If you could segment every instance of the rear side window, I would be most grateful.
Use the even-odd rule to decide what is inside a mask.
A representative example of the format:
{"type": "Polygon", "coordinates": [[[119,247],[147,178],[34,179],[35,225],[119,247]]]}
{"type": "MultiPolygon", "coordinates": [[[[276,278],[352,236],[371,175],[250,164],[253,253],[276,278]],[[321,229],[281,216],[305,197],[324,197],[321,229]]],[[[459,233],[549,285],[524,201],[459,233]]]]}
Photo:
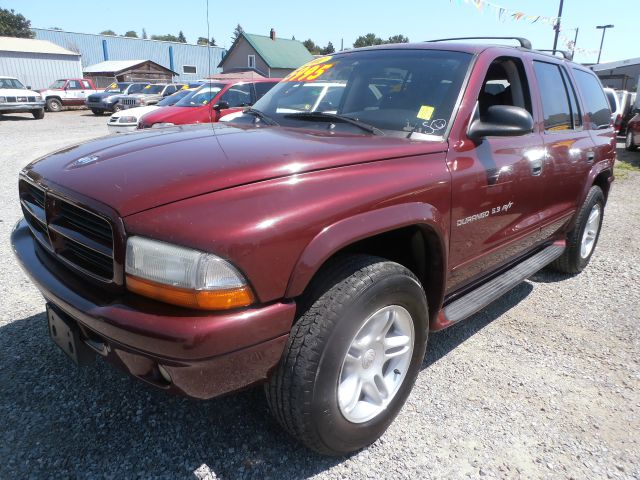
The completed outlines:
{"type": "Polygon", "coordinates": [[[590,122],[590,128],[597,129],[608,128],[611,121],[611,113],[609,105],[599,80],[592,74],[578,69],[574,69],[574,75],[576,79],[578,87],[582,95],[590,122]]]}
{"type": "Polygon", "coordinates": [[[567,92],[559,65],[544,62],[534,61],[535,74],[537,79],[542,102],[545,130],[550,131],[560,131],[573,129],[573,123],[569,98],[567,92]]]}
{"type": "Polygon", "coordinates": [[[273,82],[260,82],[254,84],[255,89],[256,93],[256,100],[259,100],[263,96],[277,84],[273,82]]]}

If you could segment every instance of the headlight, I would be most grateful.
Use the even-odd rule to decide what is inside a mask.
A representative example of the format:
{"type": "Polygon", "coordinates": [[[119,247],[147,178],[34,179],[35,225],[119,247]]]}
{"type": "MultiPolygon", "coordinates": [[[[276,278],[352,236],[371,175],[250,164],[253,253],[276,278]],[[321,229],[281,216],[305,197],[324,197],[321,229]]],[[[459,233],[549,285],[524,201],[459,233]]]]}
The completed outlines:
{"type": "Polygon", "coordinates": [[[166,122],[162,123],[162,122],[160,123],[156,123],[151,126],[151,128],[160,128],[172,126],[176,125],[174,123],[166,122]]]}
{"type": "Polygon", "coordinates": [[[118,123],[137,123],[137,118],[133,116],[123,116],[119,118],[118,123]]]}
{"type": "Polygon", "coordinates": [[[105,98],[102,100],[106,103],[113,103],[115,100],[113,96],[110,96],[105,98]]]}
{"type": "Polygon", "coordinates": [[[242,274],[226,261],[212,254],[145,238],[133,236],[127,240],[126,255],[126,286],[132,292],[171,304],[197,309],[214,310],[222,310],[248,306],[254,302],[253,294],[242,274]]]}
{"type": "Polygon", "coordinates": [[[6,101],[6,97],[2,96],[0,96],[0,103],[5,103],[6,101]]]}

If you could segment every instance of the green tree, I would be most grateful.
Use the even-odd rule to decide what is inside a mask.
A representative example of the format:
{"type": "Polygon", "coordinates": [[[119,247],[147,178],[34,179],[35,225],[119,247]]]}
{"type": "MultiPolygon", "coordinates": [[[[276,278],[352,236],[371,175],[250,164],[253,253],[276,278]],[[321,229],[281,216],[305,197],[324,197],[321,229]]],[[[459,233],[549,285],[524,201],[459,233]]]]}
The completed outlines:
{"type": "Polygon", "coordinates": [[[100,32],[101,35],[110,35],[115,36],[117,35],[114,31],[109,29],[110,30],[105,30],[100,32]]]}
{"type": "Polygon", "coordinates": [[[327,45],[323,50],[322,48],[322,54],[326,54],[325,55],[334,53],[335,51],[335,49],[331,41],[329,41],[327,45]]]}
{"type": "Polygon", "coordinates": [[[176,42],[180,41],[179,40],[175,35],[169,34],[165,34],[167,35],[151,35],[150,39],[155,40],[176,42]]]}
{"type": "Polygon", "coordinates": [[[302,42],[305,47],[312,55],[319,55],[323,53],[323,49],[310,39],[308,39],[303,42],[302,42]]]}
{"type": "Polygon", "coordinates": [[[399,34],[389,37],[389,39],[384,43],[407,43],[409,42],[409,38],[403,35],[399,34]]]}
{"type": "Polygon", "coordinates": [[[363,36],[359,36],[356,40],[353,45],[354,48],[358,48],[363,47],[382,44],[385,42],[379,37],[378,37],[373,33],[369,33],[363,36]]]}
{"type": "Polygon", "coordinates": [[[0,36],[4,36],[24,38],[33,38],[34,34],[32,30],[30,21],[20,14],[16,14],[13,9],[9,10],[0,8],[0,36]]]}
{"type": "Polygon", "coordinates": [[[187,43],[186,37],[185,36],[183,32],[184,31],[179,31],[178,38],[178,42],[183,43],[187,43]]]}
{"type": "Polygon", "coordinates": [[[199,45],[205,45],[216,46],[216,43],[214,37],[211,37],[210,41],[209,39],[208,41],[206,37],[199,37],[196,43],[199,45]]]}
{"type": "Polygon", "coordinates": [[[134,38],[139,38],[137,32],[133,31],[127,31],[124,35],[125,37],[134,38]]]}
{"type": "Polygon", "coordinates": [[[143,28],[142,31],[142,38],[144,39],[148,39],[148,36],[145,28],[143,28]]]}
{"type": "Polygon", "coordinates": [[[239,24],[238,23],[233,32],[231,40],[232,40],[232,43],[236,41],[236,40],[244,31],[241,25],[239,24]]]}

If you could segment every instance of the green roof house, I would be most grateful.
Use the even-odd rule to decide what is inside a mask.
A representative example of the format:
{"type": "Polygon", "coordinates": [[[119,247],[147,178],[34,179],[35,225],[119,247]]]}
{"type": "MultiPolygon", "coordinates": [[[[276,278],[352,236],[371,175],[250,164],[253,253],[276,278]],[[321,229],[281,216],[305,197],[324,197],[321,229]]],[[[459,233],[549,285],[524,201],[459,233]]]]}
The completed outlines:
{"type": "Polygon", "coordinates": [[[270,35],[266,36],[244,33],[239,36],[233,44],[218,66],[222,68],[224,73],[229,73],[253,70],[266,77],[277,78],[284,77],[300,66],[310,61],[314,58],[300,41],[276,38],[275,30],[271,29],[270,35]]]}

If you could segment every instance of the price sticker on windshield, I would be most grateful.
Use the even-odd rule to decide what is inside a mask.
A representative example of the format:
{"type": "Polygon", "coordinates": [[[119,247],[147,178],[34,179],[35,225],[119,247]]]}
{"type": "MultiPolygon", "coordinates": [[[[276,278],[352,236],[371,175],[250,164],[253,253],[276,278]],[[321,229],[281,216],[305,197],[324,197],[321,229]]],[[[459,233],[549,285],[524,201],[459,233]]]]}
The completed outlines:
{"type": "Polygon", "coordinates": [[[293,72],[283,80],[290,82],[299,82],[312,81],[317,79],[323,75],[332,68],[334,67],[335,63],[327,63],[333,58],[330,56],[326,56],[314,60],[304,65],[293,72]]]}

